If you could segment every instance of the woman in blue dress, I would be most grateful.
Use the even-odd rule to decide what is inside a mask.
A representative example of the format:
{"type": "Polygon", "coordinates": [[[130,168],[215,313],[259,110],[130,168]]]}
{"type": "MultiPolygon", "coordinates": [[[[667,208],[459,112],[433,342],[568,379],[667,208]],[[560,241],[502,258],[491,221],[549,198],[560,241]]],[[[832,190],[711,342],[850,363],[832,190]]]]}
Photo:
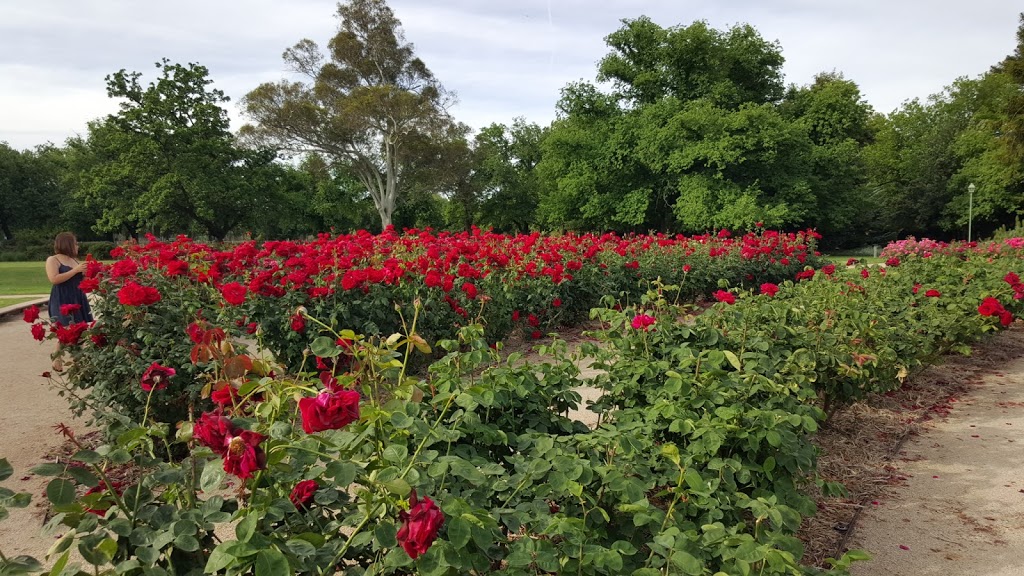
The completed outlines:
{"type": "MultiPolygon", "coordinates": [[[[91,322],[93,318],[86,294],[80,289],[79,285],[84,276],[87,264],[78,260],[78,245],[76,237],[70,232],[62,232],[56,236],[54,243],[54,255],[48,258],[45,265],[47,276],[52,285],[48,309],[51,321],[67,326],[80,322],[91,322]],[[79,305],[75,310],[64,309],[66,313],[62,313],[62,306],[79,305]]],[[[63,371],[63,364],[60,354],[60,344],[58,343],[57,355],[53,363],[54,370],[63,371]]]]}

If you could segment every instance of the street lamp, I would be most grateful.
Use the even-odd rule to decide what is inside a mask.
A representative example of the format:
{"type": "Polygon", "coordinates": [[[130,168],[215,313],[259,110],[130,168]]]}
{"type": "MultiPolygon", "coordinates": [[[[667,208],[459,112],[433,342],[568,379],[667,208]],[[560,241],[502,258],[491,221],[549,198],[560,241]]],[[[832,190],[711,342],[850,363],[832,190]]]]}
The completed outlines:
{"type": "Polygon", "coordinates": [[[968,241],[970,244],[972,237],[972,228],[973,206],[973,195],[976,189],[975,185],[973,182],[968,185],[969,197],[969,212],[968,235],[968,241]]]}

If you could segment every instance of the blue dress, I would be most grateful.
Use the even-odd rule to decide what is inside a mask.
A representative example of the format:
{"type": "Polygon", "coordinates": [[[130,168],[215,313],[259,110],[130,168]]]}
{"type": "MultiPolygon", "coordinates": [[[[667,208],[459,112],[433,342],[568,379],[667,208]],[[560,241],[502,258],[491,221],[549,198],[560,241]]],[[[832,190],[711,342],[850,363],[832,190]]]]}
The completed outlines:
{"type": "MultiPolygon", "coordinates": [[[[49,301],[49,314],[51,321],[58,322],[65,326],[80,322],[91,322],[93,318],[86,294],[80,289],[79,285],[84,276],[81,272],[62,283],[52,285],[49,301]],[[68,304],[79,304],[81,308],[70,315],[61,315],[60,310],[61,306],[68,304]]],[[[73,269],[59,262],[58,273],[64,273],[73,269]]]]}

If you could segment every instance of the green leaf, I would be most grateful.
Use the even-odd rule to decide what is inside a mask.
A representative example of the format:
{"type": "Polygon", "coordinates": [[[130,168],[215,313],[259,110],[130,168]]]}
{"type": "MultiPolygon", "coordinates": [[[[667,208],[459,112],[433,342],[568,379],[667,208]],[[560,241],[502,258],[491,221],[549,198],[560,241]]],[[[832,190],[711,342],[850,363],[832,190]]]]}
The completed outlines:
{"type": "Polygon", "coordinates": [[[159,558],[159,552],[154,548],[147,546],[143,546],[135,548],[135,555],[145,566],[151,566],[155,564],[159,558]]]}
{"type": "Polygon", "coordinates": [[[681,570],[683,574],[694,575],[694,576],[703,574],[703,566],[697,558],[687,552],[679,550],[673,550],[671,558],[672,563],[681,570]]]}
{"type": "Polygon", "coordinates": [[[397,478],[384,483],[384,487],[390,492],[402,498],[407,497],[411,492],[411,486],[404,480],[400,478],[397,478]]]}
{"type": "Polygon", "coordinates": [[[10,477],[13,473],[13,468],[9,462],[5,457],[4,459],[0,459],[0,483],[10,477]]]}
{"type": "Polygon", "coordinates": [[[310,349],[314,355],[324,358],[328,358],[337,356],[341,353],[341,349],[332,338],[324,336],[320,336],[313,341],[310,345],[310,349]]]}
{"type": "Polygon", "coordinates": [[[33,557],[23,555],[12,558],[8,558],[6,562],[0,565],[0,575],[6,576],[11,575],[16,575],[33,573],[43,571],[44,569],[41,563],[33,557]]]}
{"type": "Polygon", "coordinates": [[[72,455],[71,460],[89,464],[96,464],[102,461],[102,457],[97,452],[90,450],[82,450],[72,455]]]}
{"type": "Polygon", "coordinates": [[[63,474],[67,468],[65,465],[57,463],[45,463],[31,468],[31,473],[42,476],[55,476],[63,474]]]}
{"type": "Polygon", "coordinates": [[[240,521],[236,527],[236,537],[239,542],[247,542],[251,539],[255,532],[258,524],[258,517],[254,514],[250,514],[240,521]]]}
{"type": "Polygon", "coordinates": [[[471,524],[461,517],[455,517],[449,524],[447,530],[447,540],[457,549],[463,548],[470,540],[472,533],[471,524]]]}
{"type": "Polygon", "coordinates": [[[281,552],[274,548],[267,548],[259,551],[256,556],[255,563],[255,576],[280,576],[292,573],[286,558],[281,552]]]}
{"type": "Polygon", "coordinates": [[[49,573],[49,576],[59,576],[66,566],[69,560],[70,554],[70,550],[66,550],[61,556],[54,564],[49,573]]]}
{"type": "Polygon", "coordinates": [[[702,492],[707,490],[707,488],[702,477],[699,472],[698,472],[692,468],[688,468],[684,473],[684,480],[688,487],[693,491],[698,492],[702,492]]]}
{"type": "Polygon", "coordinates": [[[737,370],[741,370],[741,364],[739,359],[736,354],[726,349],[723,353],[730,364],[737,370]]]}
{"type": "Polygon", "coordinates": [[[220,458],[206,463],[203,469],[200,479],[200,488],[205,492],[213,492],[220,488],[225,478],[226,474],[223,469],[223,462],[220,458]]]}
{"type": "Polygon", "coordinates": [[[55,506],[61,507],[70,505],[74,502],[76,497],[74,484],[70,481],[62,478],[55,478],[46,486],[46,495],[49,501],[55,506]]]}
{"type": "Polygon", "coordinates": [[[90,488],[97,486],[99,481],[95,474],[85,468],[81,468],[72,466],[67,468],[67,474],[80,484],[90,488]]]}
{"type": "Polygon", "coordinates": [[[374,528],[374,535],[381,548],[393,548],[398,545],[397,538],[397,527],[391,521],[382,521],[374,528]]]}
{"type": "Polygon", "coordinates": [[[176,537],[174,541],[174,546],[182,551],[191,552],[199,551],[200,544],[194,536],[183,534],[176,537]]]}

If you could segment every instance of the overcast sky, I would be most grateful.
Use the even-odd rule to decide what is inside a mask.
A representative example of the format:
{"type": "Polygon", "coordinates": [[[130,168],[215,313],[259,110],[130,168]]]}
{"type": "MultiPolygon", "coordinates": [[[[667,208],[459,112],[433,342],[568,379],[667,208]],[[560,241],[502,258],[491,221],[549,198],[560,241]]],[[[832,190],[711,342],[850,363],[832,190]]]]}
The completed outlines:
{"type": "MultiPolygon", "coordinates": [[[[808,84],[816,73],[835,70],[858,83],[867,101],[878,111],[889,113],[906,100],[936,93],[959,76],[978,76],[1014,50],[1018,15],[1024,8],[1020,0],[564,0],[390,0],[418,54],[446,87],[457,92],[459,102],[453,112],[457,119],[478,129],[492,122],[510,123],[516,115],[544,125],[553,120],[559,92],[568,82],[594,79],[597,61],[608,52],[602,38],[619,28],[621,19],[646,15],[662,26],[687,25],[701,18],[720,30],[736,23],[752,23],[764,38],[781,43],[786,83],[808,84]]],[[[62,144],[68,136],[85,133],[87,121],[116,111],[116,103],[106,97],[104,76],[120,69],[142,71],[146,82],[157,77],[153,63],[164,57],[174,62],[197,62],[208,67],[215,85],[233,98],[229,106],[234,129],[244,122],[235,105],[242,95],[263,82],[280,80],[285,74],[280,53],[304,37],[323,45],[337,31],[336,2],[325,0],[185,0],[158,3],[123,0],[0,0],[0,138],[19,150],[48,142],[62,144]]]]}

